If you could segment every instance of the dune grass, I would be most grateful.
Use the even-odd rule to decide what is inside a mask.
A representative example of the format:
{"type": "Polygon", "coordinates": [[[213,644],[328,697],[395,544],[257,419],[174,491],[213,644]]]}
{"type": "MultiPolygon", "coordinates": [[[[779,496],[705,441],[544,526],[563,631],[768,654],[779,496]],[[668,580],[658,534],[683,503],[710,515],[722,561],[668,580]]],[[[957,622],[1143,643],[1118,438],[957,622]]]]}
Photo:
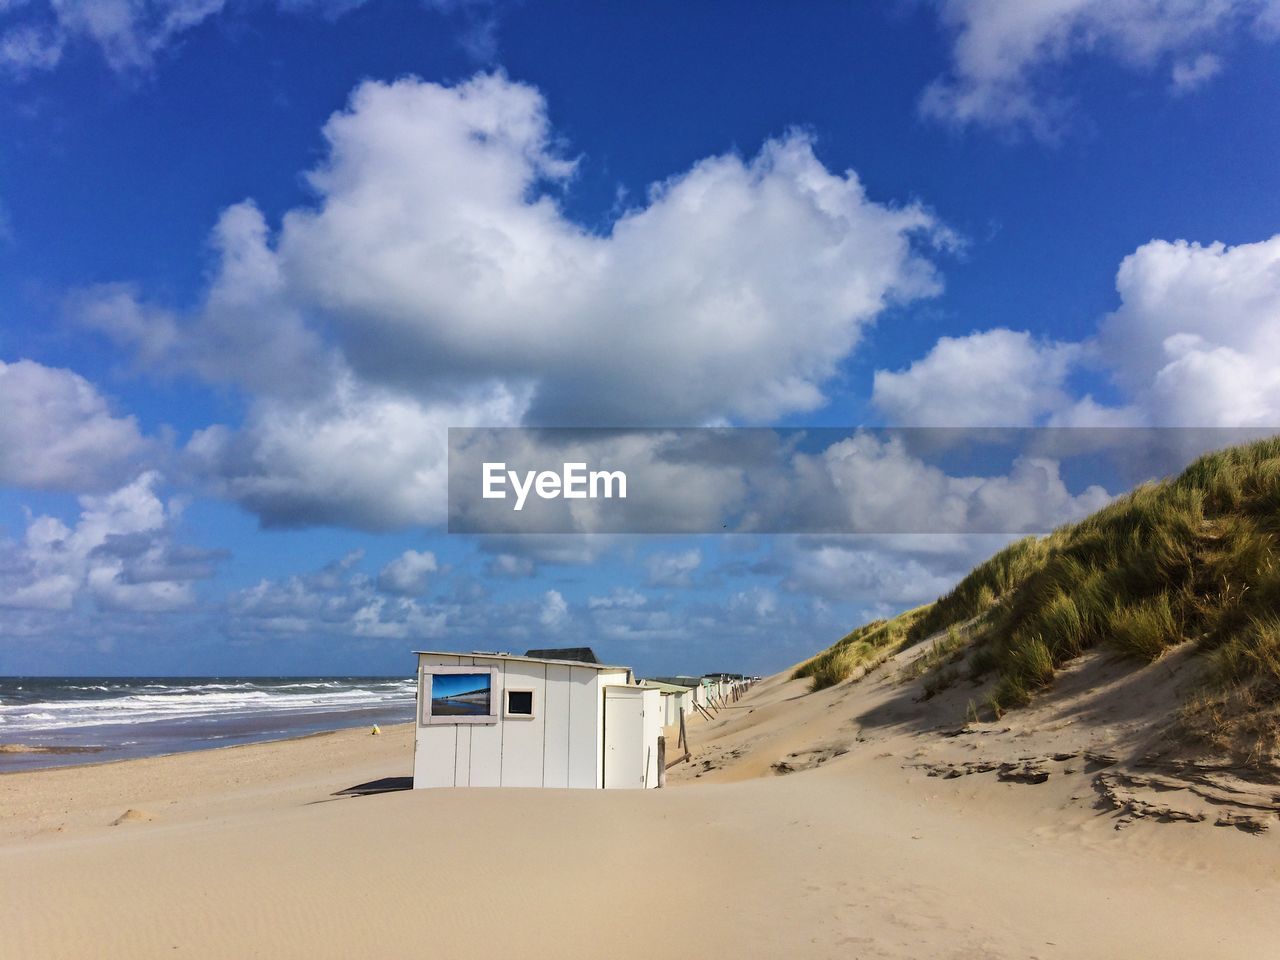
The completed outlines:
{"type": "Polygon", "coordinates": [[[921,654],[906,665],[900,672],[900,678],[907,681],[922,679],[922,699],[929,699],[947,689],[961,677],[962,673],[959,663],[965,658],[969,642],[968,629],[952,626],[930,643],[921,654]]]}
{"type": "Polygon", "coordinates": [[[1173,614],[1168,595],[1163,593],[1128,606],[1117,607],[1109,620],[1110,642],[1118,648],[1140,660],[1154,661],[1170,646],[1180,641],[1181,633],[1173,614]]]}
{"type": "Polygon", "coordinates": [[[875,620],[852,631],[831,647],[802,664],[793,672],[792,679],[811,678],[813,691],[839,684],[859,670],[864,673],[879,665],[899,650],[909,641],[911,626],[928,610],[927,606],[907,611],[890,620],[875,620]]]}
{"type": "Polygon", "coordinates": [[[1243,756],[1245,763],[1273,762],[1280,753],[1280,615],[1272,613],[1255,618],[1218,647],[1212,655],[1209,684],[1194,697],[1184,711],[1181,724],[1183,730],[1227,752],[1243,756]]]}
{"type": "Polygon", "coordinates": [[[932,642],[922,653],[903,668],[899,675],[904,679],[916,679],[954,661],[960,657],[965,646],[965,641],[959,629],[952,625],[942,636],[932,642]]]}
{"type": "Polygon", "coordinates": [[[1142,486],[1090,517],[1039,540],[1036,549],[1014,544],[1020,578],[999,598],[1001,605],[989,628],[1001,679],[993,698],[999,707],[1018,706],[1051,680],[1057,668],[1100,642],[1143,663],[1155,660],[1171,647],[1190,640],[1207,652],[1225,645],[1238,653],[1230,683],[1254,682],[1260,675],[1259,658],[1238,651],[1254,637],[1261,637],[1257,619],[1280,601],[1276,535],[1280,530],[1280,440],[1274,439],[1201,457],[1174,480],[1142,486]]]}
{"type": "MultiPolygon", "coordinates": [[[[1280,437],[1201,456],[1176,478],[1141,486],[1086,519],[1042,537],[1018,540],[976,567],[945,597],[900,617],[862,627],[803,666],[797,674],[836,683],[862,662],[889,649],[970,625],[964,640],[972,646],[967,665],[970,678],[995,680],[987,705],[997,713],[1022,705],[1052,681],[1058,669],[1088,649],[1103,645],[1141,665],[1158,659],[1171,648],[1189,642],[1213,658],[1209,685],[1191,710],[1206,727],[1228,737],[1244,712],[1280,714],[1280,437]],[[880,642],[893,629],[893,642],[880,642]]],[[[1255,750],[1280,743],[1280,723],[1260,726],[1251,718],[1255,750]]]]}
{"type": "Polygon", "coordinates": [[[964,622],[990,609],[999,598],[1007,594],[1025,579],[1038,563],[1043,551],[1042,542],[1035,537],[1028,537],[1008,546],[975,568],[949,593],[930,606],[926,612],[913,623],[910,636],[912,640],[919,640],[932,635],[950,626],[964,622]]]}

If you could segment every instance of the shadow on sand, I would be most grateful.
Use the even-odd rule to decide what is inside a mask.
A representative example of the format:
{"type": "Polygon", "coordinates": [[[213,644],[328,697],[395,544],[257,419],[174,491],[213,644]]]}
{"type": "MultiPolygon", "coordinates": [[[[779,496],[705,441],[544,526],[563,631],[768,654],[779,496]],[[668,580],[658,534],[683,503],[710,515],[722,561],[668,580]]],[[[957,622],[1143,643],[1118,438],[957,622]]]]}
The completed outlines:
{"type": "Polygon", "coordinates": [[[412,789],[413,777],[405,777],[388,777],[352,786],[336,792],[332,796],[336,797],[353,796],[366,796],[412,789]]]}

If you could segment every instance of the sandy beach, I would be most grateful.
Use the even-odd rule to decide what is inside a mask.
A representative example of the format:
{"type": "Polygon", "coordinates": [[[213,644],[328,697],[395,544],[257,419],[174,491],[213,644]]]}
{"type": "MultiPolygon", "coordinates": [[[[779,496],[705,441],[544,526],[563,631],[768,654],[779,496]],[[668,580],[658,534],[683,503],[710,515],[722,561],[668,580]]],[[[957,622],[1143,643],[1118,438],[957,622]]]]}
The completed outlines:
{"type": "Polygon", "coordinates": [[[349,787],[411,774],[412,727],[344,731],[294,740],[138,760],[0,776],[0,926],[6,958],[465,956],[513,953],[536,957],[647,957],[661,951],[695,949],[736,957],[1069,958],[1145,957],[1259,958],[1280,942],[1280,875],[1274,838],[1196,822],[1122,824],[1082,778],[1060,772],[1035,785],[984,775],[939,777],[926,768],[957,743],[895,721],[876,731],[851,722],[851,707],[864,719],[893,685],[868,682],[810,695],[804,682],[768,679],[712,720],[691,725],[692,760],[675,768],[662,791],[426,790],[343,796],[349,787]]]}
{"type": "Polygon", "coordinates": [[[861,0],[665,3],[490,0],[0,0],[0,842],[1,960],[1280,960],[1280,0],[861,0]]]}

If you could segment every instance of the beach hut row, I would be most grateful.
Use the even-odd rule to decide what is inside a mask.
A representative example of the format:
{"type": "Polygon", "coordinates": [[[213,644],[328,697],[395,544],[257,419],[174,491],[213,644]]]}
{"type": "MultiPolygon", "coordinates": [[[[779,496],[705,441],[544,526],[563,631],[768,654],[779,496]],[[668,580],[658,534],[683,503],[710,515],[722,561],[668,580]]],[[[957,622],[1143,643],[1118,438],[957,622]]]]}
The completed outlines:
{"type": "Polygon", "coordinates": [[[628,667],[602,664],[589,648],[529,650],[523,655],[498,652],[417,651],[417,688],[413,787],[490,786],[648,789],[661,785],[666,764],[663,728],[679,727],[683,739],[683,719],[696,711],[709,716],[738,697],[750,684],[750,678],[726,674],[638,681],[628,667]]]}
{"type": "Polygon", "coordinates": [[[687,717],[697,712],[707,717],[735,701],[758,679],[738,674],[710,674],[701,677],[683,676],[657,677],[640,681],[643,685],[659,690],[663,701],[664,725],[669,727],[679,722],[681,716],[687,717]]]}

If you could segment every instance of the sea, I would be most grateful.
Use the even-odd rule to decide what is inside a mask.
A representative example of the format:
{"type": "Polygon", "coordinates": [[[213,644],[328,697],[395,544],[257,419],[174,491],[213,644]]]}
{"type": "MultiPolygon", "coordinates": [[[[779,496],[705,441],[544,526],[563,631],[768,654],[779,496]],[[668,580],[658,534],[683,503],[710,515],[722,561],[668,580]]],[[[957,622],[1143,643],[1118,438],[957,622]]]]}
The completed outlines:
{"type": "Polygon", "coordinates": [[[342,728],[412,721],[417,684],[413,677],[221,677],[0,677],[0,773],[31,768],[116,760],[286,738],[342,728]]]}

